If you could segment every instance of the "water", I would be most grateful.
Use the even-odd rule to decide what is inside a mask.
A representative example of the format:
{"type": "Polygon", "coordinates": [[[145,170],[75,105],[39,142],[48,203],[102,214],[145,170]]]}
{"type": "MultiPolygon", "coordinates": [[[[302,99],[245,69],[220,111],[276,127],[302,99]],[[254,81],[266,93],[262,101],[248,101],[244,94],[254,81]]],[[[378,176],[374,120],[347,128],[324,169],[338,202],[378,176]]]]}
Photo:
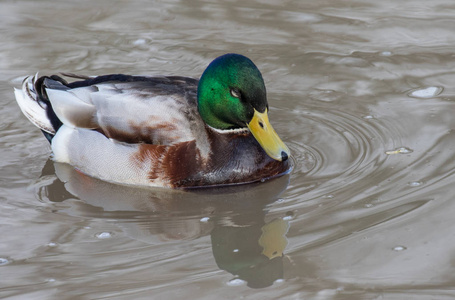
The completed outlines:
{"type": "Polygon", "coordinates": [[[279,1],[207,1],[98,1],[3,1],[0,5],[0,26],[2,33],[0,91],[0,299],[179,299],[191,296],[196,299],[418,299],[450,299],[454,298],[453,252],[455,247],[454,224],[455,119],[454,6],[451,1],[279,1]],[[63,71],[86,74],[168,74],[198,77],[213,58],[229,51],[248,55],[261,69],[267,85],[273,126],[292,151],[296,166],[290,176],[255,185],[192,193],[165,190],[125,188],[89,178],[68,167],[48,160],[50,148],[40,132],[22,116],[14,100],[12,86],[19,86],[23,76],[36,73],[47,74],[63,71]]]}

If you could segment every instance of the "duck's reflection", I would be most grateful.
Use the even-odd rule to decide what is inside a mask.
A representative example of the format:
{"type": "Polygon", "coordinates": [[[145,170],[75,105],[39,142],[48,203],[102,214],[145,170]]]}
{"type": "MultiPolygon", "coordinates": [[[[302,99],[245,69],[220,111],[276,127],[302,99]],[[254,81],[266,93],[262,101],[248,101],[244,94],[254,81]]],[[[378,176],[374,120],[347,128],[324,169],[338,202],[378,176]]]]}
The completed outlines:
{"type": "Polygon", "coordinates": [[[278,218],[266,222],[266,205],[277,200],[279,195],[287,187],[289,176],[284,176],[264,183],[209,189],[200,189],[188,191],[177,190],[136,188],[112,184],[87,176],[76,171],[70,166],[48,161],[43,169],[39,186],[39,196],[44,201],[60,202],[70,199],[80,199],[85,204],[78,207],[77,214],[96,218],[109,218],[116,219],[130,237],[151,244],[159,243],[165,240],[178,240],[193,239],[210,234],[213,254],[218,267],[247,282],[248,286],[255,288],[270,286],[274,281],[283,277],[283,252],[287,244],[286,234],[289,226],[288,221],[278,218]]]}

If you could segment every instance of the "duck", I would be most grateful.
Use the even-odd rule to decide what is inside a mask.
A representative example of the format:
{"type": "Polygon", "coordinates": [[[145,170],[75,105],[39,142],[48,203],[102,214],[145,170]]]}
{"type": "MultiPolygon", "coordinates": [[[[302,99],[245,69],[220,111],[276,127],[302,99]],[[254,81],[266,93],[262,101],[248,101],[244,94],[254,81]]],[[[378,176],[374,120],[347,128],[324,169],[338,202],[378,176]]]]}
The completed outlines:
{"type": "Polygon", "coordinates": [[[256,65],[247,57],[239,54],[229,53],[212,60],[199,79],[179,76],[139,76],[119,74],[87,76],[64,73],[48,76],[26,76],[20,88],[14,91],[17,102],[24,115],[43,132],[50,144],[52,152],[51,157],[55,162],[69,164],[81,173],[109,182],[127,185],[181,189],[242,184],[264,181],[289,173],[293,168],[289,149],[274,130],[268,119],[269,107],[263,77],[256,65]]]}

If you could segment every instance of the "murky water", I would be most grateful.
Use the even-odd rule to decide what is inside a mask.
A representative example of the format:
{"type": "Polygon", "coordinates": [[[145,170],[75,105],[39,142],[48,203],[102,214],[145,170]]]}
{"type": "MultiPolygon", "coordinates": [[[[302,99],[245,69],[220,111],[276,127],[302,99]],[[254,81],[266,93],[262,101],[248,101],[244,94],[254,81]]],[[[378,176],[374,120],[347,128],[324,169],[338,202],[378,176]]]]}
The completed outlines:
{"type": "Polygon", "coordinates": [[[451,1],[329,1],[196,1],[99,1],[3,1],[0,5],[1,54],[0,163],[0,299],[227,299],[244,297],[251,299],[448,299],[454,298],[455,193],[455,33],[455,7],[451,1]],[[22,116],[11,92],[24,76],[39,71],[44,75],[60,71],[97,75],[111,73],[146,74],[171,74],[198,77],[213,58],[228,51],[248,55],[262,71],[268,89],[272,123],[292,152],[297,166],[289,176],[261,184],[219,190],[190,192],[125,188],[90,178],[49,160],[49,147],[41,133],[22,116]]]}

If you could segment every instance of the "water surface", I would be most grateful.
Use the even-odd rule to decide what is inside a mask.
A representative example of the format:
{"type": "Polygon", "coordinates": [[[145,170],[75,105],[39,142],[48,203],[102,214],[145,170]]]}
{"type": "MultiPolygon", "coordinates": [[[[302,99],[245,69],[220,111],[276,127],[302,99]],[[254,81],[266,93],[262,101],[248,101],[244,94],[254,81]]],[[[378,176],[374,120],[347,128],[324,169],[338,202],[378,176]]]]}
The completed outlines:
{"type": "Polygon", "coordinates": [[[0,299],[178,299],[192,297],[196,299],[379,299],[453,299],[454,291],[453,253],[455,246],[454,195],[455,112],[454,5],[449,0],[427,1],[232,1],[98,1],[3,1],[0,5],[1,54],[0,102],[0,299]],[[15,102],[12,90],[26,74],[68,72],[96,75],[112,73],[199,76],[212,58],[231,51],[247,55],[258,65],[266,81],[273,125],[292,152],[296,166],[290,175],[261,184],[208,191],[189,192],[130,188],[113,185],[80,174],[70,167],[49,161],[50,149],[41,133],[23,117],[15,102]]]}

